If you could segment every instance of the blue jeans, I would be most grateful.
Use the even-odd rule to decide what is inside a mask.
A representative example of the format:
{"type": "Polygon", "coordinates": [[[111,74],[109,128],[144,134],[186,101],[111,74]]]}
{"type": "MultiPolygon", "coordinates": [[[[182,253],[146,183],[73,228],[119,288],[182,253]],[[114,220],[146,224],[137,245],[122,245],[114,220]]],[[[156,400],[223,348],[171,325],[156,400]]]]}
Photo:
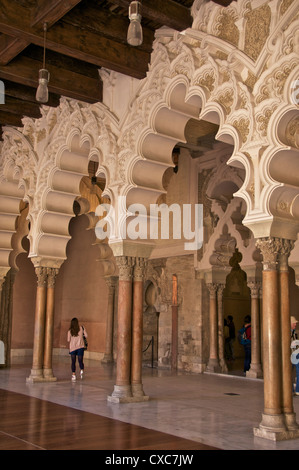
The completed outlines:
{"type": "Polygon", "coordinates": [[[294,365],[294,366],[296,369],[296,383],[295,392],[298,393],[299,393],[299,363],[297,364],[294,365]]]}
{"type": "Polygon", "coordinates": [[[75,373],[76,369],[76,358],[78,355],[78,359],[80,370],[82,370],[84,369],[83,358],[84,352],[84,348],[80,348],[80,349],[74,351],[70,353],[72,362],[71,363],[71,368],[73,373],[75,373]]]}
{"type": "Polygon", "coordinates": [[[251,359],[251,342],[250,344],[244,345],[245,356],[244,363],[244,372],[248,371],[250,369],[251,359]]]}

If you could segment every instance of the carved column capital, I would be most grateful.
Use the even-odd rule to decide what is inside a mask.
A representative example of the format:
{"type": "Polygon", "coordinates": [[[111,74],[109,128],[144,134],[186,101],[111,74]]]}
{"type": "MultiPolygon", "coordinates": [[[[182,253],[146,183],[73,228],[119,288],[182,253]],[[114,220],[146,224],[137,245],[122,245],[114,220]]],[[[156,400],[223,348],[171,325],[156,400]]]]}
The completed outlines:
{"type": "Polygon", "coordinates": [[[116,257],[116,262],[118,267],[119,273],[119,280],[127,281],[131,281],[132,280],[133,270],[135,262],[135,258],[134,257],[124,256],[118,256],[120,257],[116,257]]]}
{"type": "Polygon", "coordinates": [[[218,285],[215,283],[207,283],[207,286],[210,294],[210,298],[216,298],[217,291],[218,285]]]}
{"type": "Polygon", "coordinates": [[[263,258],[263,268],[265,271],[272,270],[276,270],[278,262],[278,255],[280,250],[281,244],[281,239],[273,237],[266,237],[264,238],[257,239],[256,244],[257,248],[259,248],[262,254],[263,258]]]}
{"type": "Polygon", "coordinates": [[[116,286],[117,281],[117,277],[115,276],[105,276],[104,279],[109,291],[113,293],[116,286]]]}
{"type": "Polygon", "coordinates": [[[54,288],[57,274],[58,274],[59,270],[58,268],[49,268],[48,266],[47,271],[47,287],[50,288],[54,288]]]}
{"type": "Polygon", "coordinates": [[[279,267],[280,271],[288,271],[289,268],[288,263],[288,259],[292,250],[294,247],[295,242],[292,240],[285,239],[281,239],[281,245],[279,255],[279,267]]]}
{"type": "Polygon", "coordinates": [[[249,289],[250,287],[251,293],[251,298],[259,298],[260,296],[261,286],[262,288],[261,282],[257,281],[249,281],[248,284],[249,289]]]}
{"type": "Polygon", "coordinates": [[[222,299],[223,293],[225,286],[224,284],[216,284],[217,291],[217,295],[218,299],[222,299]]]}
{"type": "Polygon", "coordinates": [[[143,281],[144,277],[145,269],[147,265],[147,260],[144,258],[137,257],[135,260],[134,273],[133,272],[134,281],[143,281]]]}
{"type": "Polygon", "coordinates": [[[38,287],[46,287],[47,283],[47,269],[46,267],[38,266],[40,267],[36,267],[35,270],[37,277],[37,283],[38,287]]]}

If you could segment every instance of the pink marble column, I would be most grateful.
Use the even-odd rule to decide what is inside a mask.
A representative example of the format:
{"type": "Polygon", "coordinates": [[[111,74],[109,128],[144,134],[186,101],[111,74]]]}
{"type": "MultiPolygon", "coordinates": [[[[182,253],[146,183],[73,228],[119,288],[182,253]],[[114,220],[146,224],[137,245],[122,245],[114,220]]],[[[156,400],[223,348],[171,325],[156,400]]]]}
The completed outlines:
{"type": "Polygon", "coordinates": [[[59,270],[55,268],[47,268],[47,288],[46,311],[45,334],[44,359],[43,369],[44,381],[57,381],[56,376],[55,378],[53,374],[52,363],[53,347],[54,325],[54,308],[55,286],[55,280],[59,270]]]}
{"type": "Polygon", "coordinates": [[[251,291],[251,346],[251,363],[249,372],[247,370],[246,376],[254,378],[258,378],[263,376],[261,361],[261,349],[260,326],[260,294],[261,284],[258,282],[249,282],[248,285],[251,291]]]}
{"type": "Polygon", "coordinates": [[[282,242],[279,257],[279,271],[280,293],[281,326],[282,338],[282,390],[283,400],[282,407],[288,429],[297,430],[298,426],[295,415],[293,405],[292,380],[292,366],[290,358],[290,345],[291,341],[290,334],[291,327],[290,316],[290,303],[289,280],[289,272],[288,259],[295,242],[283,239],[282,242]]]}
{"type": "Polygon", "coordinates": [[[218,284],[217,293],[217,303],[218,325],[218,344],[219,358],[219,362],[221,369],[222,372],[227,372],[228,369],[227,366],[225,358],[225,349],[224,332],[224,328],[223,305],[223,293],[225,286],[224,284],[218,284]]]}
{"type": "Polygon", "coordinates": [[[43,367],[44,349],[45,327],[46,301],[47,279],[47,268],[43,267],[37,267],[35,269],[37,277],[37,290],[36,297],[35,320],[34,333],[33,356],[33,360],[31,372],[30,376],[27,379],[28,382],[32,382],[39,381],[43,380],[43,367]]]}
{"type": "Polygon", "coordinates": [[[178,348],[178,291],[177,276],[173,274],[172,281],[172,345],[171,362],[171,366],[172,370],[176,370],[177,368],[178,348]]]}
{"type": "Polygon", "coordinates": [[[113,344],[114,322],[114,316],[115,294],[115,290],[116,286],[117,278],[113,276],[109,276],[105,278],[105,280],[108,287],[108,298],[107,313],[106,336],[105,354],[102,360],[103,363],[111,363],[114,361],[113,356],[113,344]]]}
{"type": "Polygon", "coordinates": [[[289,428],[284,411],[283,391],[282,356],[283,347],[281,318],[280,291],[281,287],[278,272],[278,256],[282,246],[282,240],[278,238],[267,237],[257,241],[257,245],[260,249],[263,256],[263,352],[264,390],[264,411],[262,415],[262,420],[258,428],[254,428],[254,435],[272,440],[281,440],[299,437],[298,430],[289,428]]]}
{"type": "Polygon", "coordinates": [[[120,402],[129,401],[132,396],[131,385],[131,352],[132,330],[132,277],[135,258],[125,256],[116,257],[116,261],[119,271],[118,309],[117,342],[116,383],[112,395],[108,397],[108,401],[115,402],[120,402]]]}
{"type": "Polygon", "coordinates": [[[218,356],[218,332],[217,309],[217,287],[218,287],[216,283],[208,283],[207,286],[209,290],[210,296],[210,306],[209,319],[210,331],[209,336],[210,348],[210,352],[209,361],[207,366],[207,370],[213,372],[220,371],[220,368],[218,356]]]}
{"type": "Polygon", "coordinates": [[[145,259],[137,257],[134,268],[133,281],[133,309],[132,332],[132,347],[131,370],[132,393],[135,398],[140,397],[138,398],[148,399],[144,393],[142,381],[142,360],[143,338],[143,284],[144,272],[146,264],[145,259]]]}

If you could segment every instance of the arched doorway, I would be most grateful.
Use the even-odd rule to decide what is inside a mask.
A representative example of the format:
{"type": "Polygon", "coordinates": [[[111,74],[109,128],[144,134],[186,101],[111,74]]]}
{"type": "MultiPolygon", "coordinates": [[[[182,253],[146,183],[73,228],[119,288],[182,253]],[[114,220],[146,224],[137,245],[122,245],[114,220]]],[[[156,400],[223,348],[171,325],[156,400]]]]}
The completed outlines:
{"type": "Polygon", "coordinates": [[[242,270],[239,263],[242,261],[242,255],[236,248],[234,253],[229,262],[231,269],[230,273],[227,276],[225,286],[223,293],[223,305],[224,317],[226,320],[229,315],[233,317],[233,321],[235,326],[235,332],[236,336],[233,345],[234,360],[227,363],[228,371],[241,372],[243,371],[244,357],[244,347],[238,342],[237,335],[238,330],[244,325],[244,317],[247,315],[251,315],[251,303],[250,290],[247,284],[247,277],[246,272],[242,270]]]}

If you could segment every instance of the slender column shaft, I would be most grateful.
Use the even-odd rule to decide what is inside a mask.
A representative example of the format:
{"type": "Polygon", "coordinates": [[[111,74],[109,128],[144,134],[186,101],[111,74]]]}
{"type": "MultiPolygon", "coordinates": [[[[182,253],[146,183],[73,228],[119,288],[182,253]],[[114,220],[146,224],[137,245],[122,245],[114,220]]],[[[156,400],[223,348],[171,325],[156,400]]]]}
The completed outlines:
{"type": "Polygon", "coordinates": [[[218,336],[217,313],[217,299],[216,295],[217,289],[217,284],[212,283],[207,285],[210,293],[210,353],[208,365],[206,370],[213,371],[219,368],[218,353],[218,336]]]}
{"type": "Polygon", "coordinates": [[[260,287],[260,283],[256,282],[250,282],[249,286],[251,290],[251,340],[252,347],[251,352],[251,361],[250,370],[246,374],[246,376],[251,377],[262,377],[261,356],[260,326],[260,307],[259,309],[260,302],[259,295],[260,287]]]}
{"type": "Polygon", "coordinates": [[[33,360],[31,374],[28,380],[36,378],[42,377],[43,373],[44,340],[45,334],[45,323],[46,301],[46,281],[47,275],[46,268],[42,267],[36,268],[36,273],[38,278],[37,285],[36,301],[35,316],[34,337],[33,352],[33,360]]]}
{"type": "Polygon", "coordinates": [[[134,396],[140,396],[144,395],[142,384],[142,358],[143,336],[143,278],[145,263],[142,258],[136,258],[136,263],[134,268],[133,285],[133,310],[132,333],[132,352],[131,371],[132,391],[134,396]]]}
{"type": "Polygon", "coordinates": [[[225,346],[224,335],[224,328],[223,305],[223,291],[225,286],[223,284],[219,284],[218,286],[217,293],[217,299],[218,327],[218,340],[219,356],[219,360],[222,372],[226,372],[227,371],[227,367],[225,359],[224,350],[225,346]]]}
{"type": "Polygon", "coordinates": [[[106,283],[108,287],[108,297],[107,314],[106,335],[105,354],[102,362],[107,363],[113,362],[113,342],[114,320],[114,312],[115,292],[116,278],[112,276],[106,277],[106,283]]]}
{"type": "Polygon", "coordinates": [[[50,379],[54,379],[52,367],[53,339],[54,333],[54,308],[55,286],[55,278],[58,273],[58,269],[52,268],[47,268],[47,290],[46,311],[45,334],[44,360],[44,378],[50,379]]]}
{"type": "Polygon", "coordinates": [[[118,304],[118,319],[117,342],[117,353],[116,376],[116,384],[110,400],[125,398],[132,396],[131,389],[131,350],[132,328],[132,272],[135,258],[122,256],[115,258],[119,269],[119,281],[118,304]]]}
{"type": "Polygon", "coordinates": [[[289,280],[289,273],[288,258],[294,243],[289,240],[284,240],[280,251],[279,266],[280,294],[281,325],[282,343],[282,379],[283,411],[288,429],[298,429],[298,423],[297,425],[293,405],[292,382],[292,366],[290,358],[290,345],[291,341],[290,334],[291,329],[290,314],[290,303],[289,280]]]}
{"type": "Polygon", "coordinates": [[[276,270],[271,270],[267,271],[263,271],[263,323],[264,367],[264,410],[265,414],[272,414],[277,415],[282,412],[281,405],[281,367],[280,344],[279,300],[278,295],[279,284],[278,283],[278,274],[276,270]]]}
{"type": "Polygon", "coordinates": [[[172,370],[176,370],[177,368],[178,345],[178,298],[177,287],[178,289],[177,280],[177,276],[173,274],[172,285],[172,345],[171,362],[171,366],[172,370]]]}

